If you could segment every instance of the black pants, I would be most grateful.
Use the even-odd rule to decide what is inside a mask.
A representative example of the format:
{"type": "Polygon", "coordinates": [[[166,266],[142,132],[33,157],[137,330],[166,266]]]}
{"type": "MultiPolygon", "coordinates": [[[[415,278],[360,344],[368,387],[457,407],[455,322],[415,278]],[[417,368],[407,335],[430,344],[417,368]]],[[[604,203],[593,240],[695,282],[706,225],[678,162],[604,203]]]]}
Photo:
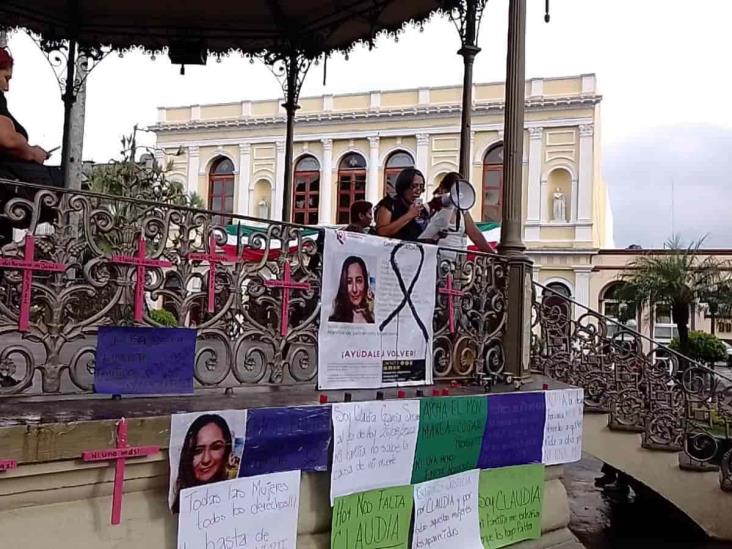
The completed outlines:
{"type": "MultiPolygon", "coordinates": [[[[54,187],[63,188],[63,175],[59,167],[45,166],[29,162],[7,162],[0,159],[0,178],[10,180],[45,185],[54,187]]],[[[32,188],[0,182],[0,246],[9,243],[12,239],[13,228],[20,229],[28,228],[30,214],[22,221],[15,223],[10,221],[3,215],[6,202],[13,198],[22,198],[33,201],[37,190],[32,188]]],[[[50,222],[55,219],[54,210],[42,207],[39,218],[39,223],[50,222]]]]}

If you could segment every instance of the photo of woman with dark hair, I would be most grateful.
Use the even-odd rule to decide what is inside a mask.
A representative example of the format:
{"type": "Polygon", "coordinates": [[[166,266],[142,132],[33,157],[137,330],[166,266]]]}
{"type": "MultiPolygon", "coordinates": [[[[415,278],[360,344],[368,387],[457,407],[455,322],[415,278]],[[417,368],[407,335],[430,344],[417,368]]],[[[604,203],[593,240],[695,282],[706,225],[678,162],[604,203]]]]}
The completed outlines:
{"type": "MultiPolygon", "coordinates": [[[[242,444],[235,437],[229,422],[217,413],[205,413],[197,417],[189,424],[181,443],[177,431],[182,432],[188,422],[184,420],[194,414],[174,415],[174,422],[171,426],[171,486],[170,497],[172,512],[178,512],[180,505],[180,492],[184,489],[231,479],[237,477],[241,458],[242,444]],[[174,454],[180,457],[176,469],[173,468],[174,454]],[[177,478],[172,476],[177,468],[177,478]],[[175,445],[173,439],[178,439],[175,445]]],[[[233,411],[226,413],[239,415],[243,412],[233,411]]],[[[246,420],[242,418],[242,429],[246,420]]]]}
{"type": "Polygon", "coordinates": [[[343,263],[340,276],[338,291],[333,303],[333,312],[329,318],[329,322],[356,323],[364,323],[371,324],[375,322],[373,311],[373,291],[370,286],[368,271],[363,259],[356,256],[349,256],[343,263]]]}

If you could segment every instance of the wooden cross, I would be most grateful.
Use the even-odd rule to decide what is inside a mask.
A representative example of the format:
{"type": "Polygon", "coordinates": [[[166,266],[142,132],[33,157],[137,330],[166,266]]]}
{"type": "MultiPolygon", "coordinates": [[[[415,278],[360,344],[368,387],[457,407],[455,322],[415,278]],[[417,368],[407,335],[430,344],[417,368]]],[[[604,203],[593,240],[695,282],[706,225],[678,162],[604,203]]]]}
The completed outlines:
{"type": "Polygon", "coordinates": [[[280,288],[282,292],[281,320],[280,325],[280,332],[283,337],[287,334],[289,322],[289,313],[290,291],[294,289],[305,290],[309,290],[311,287],[310,283],[293,281],[291,277],[291,267],[289,262],[285,262],[283,270],[283,278],[280,280],[268,280],[264,282],[265,286],[273,288],[280,288]]]}
{"type": "Polygon", "coordinates": [[[112,506],[111,524],[116,525],[120,524],[121,517],[124,476],[126,459],[146,456],[158,453],[160,449],[156,446],[134,447],[128,446],[128,425],[124,417],[117,423],[116,432],[116,448],[88,451],[82,452],[82,458],[84,462],[105,461],[115,460],[115,470],[112,506]]]}
{"type": "Polygon", "coordinates": [[[63,272],[66,268],[64,264],[44,261],[38,261],[34,260],[34,253],[35,247],[34,236],[30,234],[26,234],[25,238],[24,259],[4,258],[0,258],[0,268],[22,270],[21,296],[18,329],[21,333],[29,330],[29,321],[31,300],[32,280],[34,271],[54,272],[63,272]]]}
{"type": "Polygon", "coordinates": [[[135,322],[142,322],[144,304],[144,289],[146,274],[146,268],[161,268],[174,266],[171,262],[164,260],[154,260],[146,258],[146,241],[141,233],[139,240],[137,256],[117,255],[112,255],[111,259],[112,263],[132,266],[136,266],[136,279],[134,309],[134,318],[135,322]]]}
{"type": "Polygon", "coordinates": [[[11,470],[17,468],[17,462],[14,460],[0,460],[0,472],[11,470]]]}
{"type": "Polygon", "coordinates": [[[446,285],[438,288],[438,292],[443,295],[447,295],[448,307],[448,316],[450,333],[455,333],[454,297],[460,297],[464,295],[463,291],[453,288],[453,281],[452,274],[448,274],[447,277],[446,285]]]}
{"type": "Polygon", "coordinates": [[[208,312],[213,314],[215,302],[215,287],[216,267],[217,263],[230,262],[236,262],[238,258],[216,253],[216,244],[214,235],[211,233],[209,240],[209,253],[188,253],[188,260],[207,261],[210,266],[209,270],[208,293],[208,312]]]}

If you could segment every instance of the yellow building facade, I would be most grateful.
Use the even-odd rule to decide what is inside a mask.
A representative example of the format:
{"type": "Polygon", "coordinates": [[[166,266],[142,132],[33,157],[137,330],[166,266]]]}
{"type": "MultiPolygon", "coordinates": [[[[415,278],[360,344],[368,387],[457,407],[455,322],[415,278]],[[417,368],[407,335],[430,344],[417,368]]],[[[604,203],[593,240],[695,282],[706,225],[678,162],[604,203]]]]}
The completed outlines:
{"type": "MultiPolygon", "coordinates": [[[[425,174],[428,200],[443,175],[458,169],[461,87],[454,86],[301,98],[295,126],[292,220],[304,224],[347,224],[349,205],[356,199],[366,199],[376,204],[403,166],[414,165],[425,174]]],[[[523,167],[523,201],[524,239],[535,265],[535,279],[542,283],[563,283],[577,301],[588,306],[598,306],[591,293],[590,274],[599,249],[613,247],[612,216],[606,188],[601,175],[600,110],[601,100],[595,74],[554,78],[537,78],[526,81],[526,106],[523,167]]],[[[280,220],[283,206],[285,118],[280,99],[219,104],[159,108],[159,121],[152,129],[157,133],[158,162],[171,164],[170,176],[201,196],[211,209],[280,220]]],[[[472,213],[475,220],[500,223],[502,198],[503,127],[505,86],[501,83],[475,84],[471,140],[471,180],[480,196],[472,213]]]]}

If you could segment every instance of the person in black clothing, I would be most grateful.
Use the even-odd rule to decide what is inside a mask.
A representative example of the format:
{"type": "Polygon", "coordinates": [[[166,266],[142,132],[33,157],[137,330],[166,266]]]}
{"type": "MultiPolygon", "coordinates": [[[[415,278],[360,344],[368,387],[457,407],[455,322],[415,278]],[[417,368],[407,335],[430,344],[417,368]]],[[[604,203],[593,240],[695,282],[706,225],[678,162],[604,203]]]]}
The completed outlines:
{"type": "Polygon", "coordinates": [[[372,229],[373,213],[373,204],[364,200],[359,200],[352,203],[350,210],[350,224],[343,230],[350,232],[354,232],[368,234],[374,234],[372,229]]]}
{"type": "Polygon", "coordinates": [[[376,216],[376,235],[411,241],[417,241],[427,224],[429,215],[420,201],[420,196],[425,192],[425,180],[423,174],[415,168],[406,168],[398,176],[395,185],[396,194],[393,198],[388,196],[381,200],[375,208],[376,216]]]}
{"type": "MultiPolygon", "coordinates": [[[[13,72],[14,60],[5,48],[0,48],[0,178],[10,180],[59,187],[64,187],[61,172],[58,168],[44,166],[44,162],[48,159],[49,155],[42,147],[29,145],[27,131],[9,111],[4,93],[8,91],[13,72]]],[[[0,184],[0,215],[7,200],[17,197],[33,200],[36,190],[31,188],[6,184],[0,184]]],[[[0,245],[9,242],[12,237],[13,226],[9,220],[0,218],[0,245]]],[[[52,209],[43,208],[39,220],[41,222],[52,221],[54,216],[52,209]]],[[[16,228],[27,228],[21,225],[15,225],[16,228]]]]}

